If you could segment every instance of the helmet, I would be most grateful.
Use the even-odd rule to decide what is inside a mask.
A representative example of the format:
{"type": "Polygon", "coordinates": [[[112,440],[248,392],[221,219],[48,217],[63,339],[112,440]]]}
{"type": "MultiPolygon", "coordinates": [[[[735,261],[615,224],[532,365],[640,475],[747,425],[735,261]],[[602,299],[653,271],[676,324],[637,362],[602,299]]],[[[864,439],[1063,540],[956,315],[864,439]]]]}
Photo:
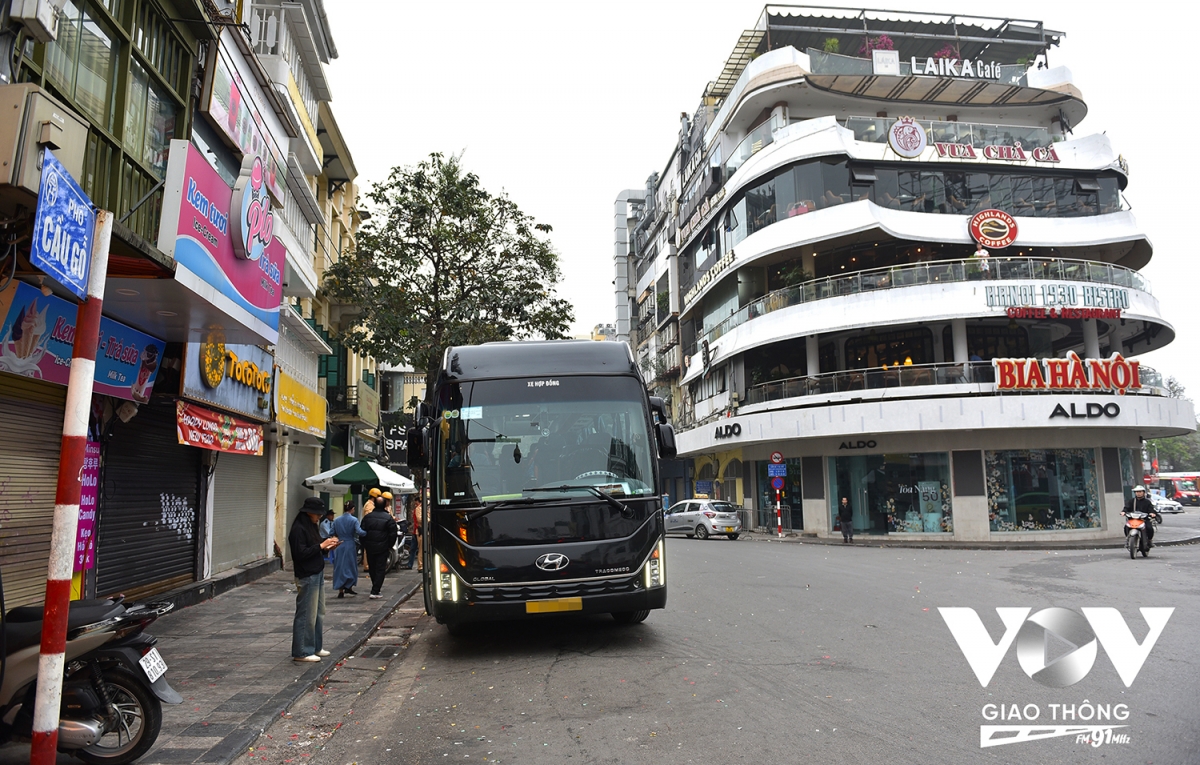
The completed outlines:
{"type": "Polygon", "coordinates": [[[1145,486],[1141,485],[1136,485],[1132,488],[1134,492],[1140,492],[1144,493],[1146,490],[1145,486]]]}
{"type": "Polygon", "coordinates": [[[389,500],[393,500],[393,496],[391,492],[385,491],[383,491],[381,496],[385,499],[389,500]]]}
{"type": "Polygon", "coordinates": [[[374,498],[380,497],[382,494],[381,490],[377,488],[371,488],[368,493],[369,497],[374,498]]]}

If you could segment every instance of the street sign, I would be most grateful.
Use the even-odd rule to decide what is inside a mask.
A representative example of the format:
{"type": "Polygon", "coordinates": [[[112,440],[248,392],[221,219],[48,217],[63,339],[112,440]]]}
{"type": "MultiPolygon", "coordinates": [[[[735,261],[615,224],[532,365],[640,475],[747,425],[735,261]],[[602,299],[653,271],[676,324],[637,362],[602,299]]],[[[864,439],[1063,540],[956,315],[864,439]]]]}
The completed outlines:
{"type": "Polygon", "coordinates": [[[781,490],[784,486],[784,479],[781,477],[776,477],[772,479],[772,486],[776,491],[781,490]]]}
{"type": "Polygon", "coordinates": [[[713,481],[709,480],[704,480],[700,481],[696,481],[696,493],[698,494],[711,495],[713,490],[713,481]]]}
{"type": "Polygon", "coordinates": [[[768,477],[787,477],[787,464],[767,464],[768,472],[768,477]]]}
{"type": "Polygon", "coordinates": [[[781,452],[775,451],[770,455],[770,459],[771,463],[776,464],[781,464],[784,462],[784,458],[781,452]]]}
{"type": "Polygon", "coordinates": [[[42,170],[30,254],[32,264],[50,276],[82,300],[86,299],[95,221],[95,213],[91,200],[49,149],[43,149],[42,170]]]}

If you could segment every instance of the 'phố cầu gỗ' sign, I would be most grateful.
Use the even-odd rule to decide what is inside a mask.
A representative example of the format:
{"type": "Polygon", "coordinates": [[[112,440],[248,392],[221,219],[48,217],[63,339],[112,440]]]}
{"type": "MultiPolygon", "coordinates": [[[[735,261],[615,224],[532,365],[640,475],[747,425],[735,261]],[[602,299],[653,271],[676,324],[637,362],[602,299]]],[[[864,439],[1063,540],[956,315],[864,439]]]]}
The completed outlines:
{"type": "Polygon", "coordinates": [[[993,359],[998,390],[1061,390],[1112,391],[1123,396],[1128,390],[1139,390],[1143,387],[1140,378],[1140,362],[1126,360],[1119,352],[1107,359],[1081,359],[1075,352],[1068,352],[1067,357],[1062,359],[993,359]]]}

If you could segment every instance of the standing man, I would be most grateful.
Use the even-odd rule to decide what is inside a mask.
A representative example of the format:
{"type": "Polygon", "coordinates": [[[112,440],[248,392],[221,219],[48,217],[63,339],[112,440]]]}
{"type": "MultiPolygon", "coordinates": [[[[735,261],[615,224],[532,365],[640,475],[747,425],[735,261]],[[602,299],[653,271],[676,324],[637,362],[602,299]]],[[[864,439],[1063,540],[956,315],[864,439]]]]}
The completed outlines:
{"type": "Polygon", "coordinates": [[[355,502],[345,502],[343,515],[334,522],[334,531],[340,543],[334,554],[333,588],[339,591],[338,598],[343,598],[347,595],[355,596],[354,588],[358,580],[358,564],[356,546],[357,539],[365,534],[354,514],[355,502]]]}
{"type": "Polygon", "coordinates": [[[368,569],[372,585],[370,599],[382,598],[381,591],[387,569],[388,555],[397,540],[397,523],[387,511],[385,502],[378,499],[374,509],[364,517],[361,525],[365,533],[363,544],[368,562],[368,569]]]}
{"type": "Polygon", "coordinates": [[[977,242],[977,247],[972,257],[979,260],[979,270],[983,279],[989,279],[990,275],[989,252],[983,247],[982,243],[977,242]]]}
{"type": "Polygon", "coordinates": [[[848,497],[843,496],[838,511],[838,516],[843,537],[844,543],[852,543],[853,539],[853,512],[848,497]]]}
{"type": "Polygon", "coordinates": [[[323,617],[325,612],[325,605],[323,584],[324,552],[339,546],[336,538],[320,539],[319,523],[326,510],[320,498],[308,497],[294,520],[288,538],[297,588],[296,609],[293,626],[292,657],[295,662],[317,662],[330,653],[322,648],[323,617]]]}

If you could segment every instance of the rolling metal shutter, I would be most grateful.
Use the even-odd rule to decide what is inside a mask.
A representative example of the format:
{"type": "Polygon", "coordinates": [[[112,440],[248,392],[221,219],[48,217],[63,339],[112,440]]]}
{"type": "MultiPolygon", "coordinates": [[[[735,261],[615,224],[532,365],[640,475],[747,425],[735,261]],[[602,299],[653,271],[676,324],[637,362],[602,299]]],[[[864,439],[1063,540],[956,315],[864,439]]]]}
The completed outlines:
{"type": "Polygon", "coordinates": [[[252,561],[265,558],[268,521],[271,512],[268,506],[267,475],[268,457],[221,453],[217,461],[213,493],[212,550],[212,573],[215,574],[252,561]]]}
{"type": "Polygon", "coordinates": [[[10,608],[44,601],[64,411],[66,388],[21,377],[0,374],[0,422],[4,423],[3,436],[0,440],[0,570],[3,576],[5,605],[10,608]]]}
{"type": "Polygon", "coordinates": [[[130,423],[113,422],[111,437],[104,446],[97,549],[97,592],[99,596],[123,593],[135,600],[178,587],[195,580],[197,541],[200,537],[200,495],[201,449],[178,444],[174,399],[157,400],[142,406],[130,423]]]}
{"type": "Polygon", "coordinates": [[[317,496],[316,492],[304,486],[303,480],[308,477],[320,472],[319,467],[318,452],[316,448],[300,445],[290,445],[288,454],[289,458],[288,473],[287,502],[284,512],[287,517],[290,529],[290,520],[298,511],[307,497],[317,496]]]}

